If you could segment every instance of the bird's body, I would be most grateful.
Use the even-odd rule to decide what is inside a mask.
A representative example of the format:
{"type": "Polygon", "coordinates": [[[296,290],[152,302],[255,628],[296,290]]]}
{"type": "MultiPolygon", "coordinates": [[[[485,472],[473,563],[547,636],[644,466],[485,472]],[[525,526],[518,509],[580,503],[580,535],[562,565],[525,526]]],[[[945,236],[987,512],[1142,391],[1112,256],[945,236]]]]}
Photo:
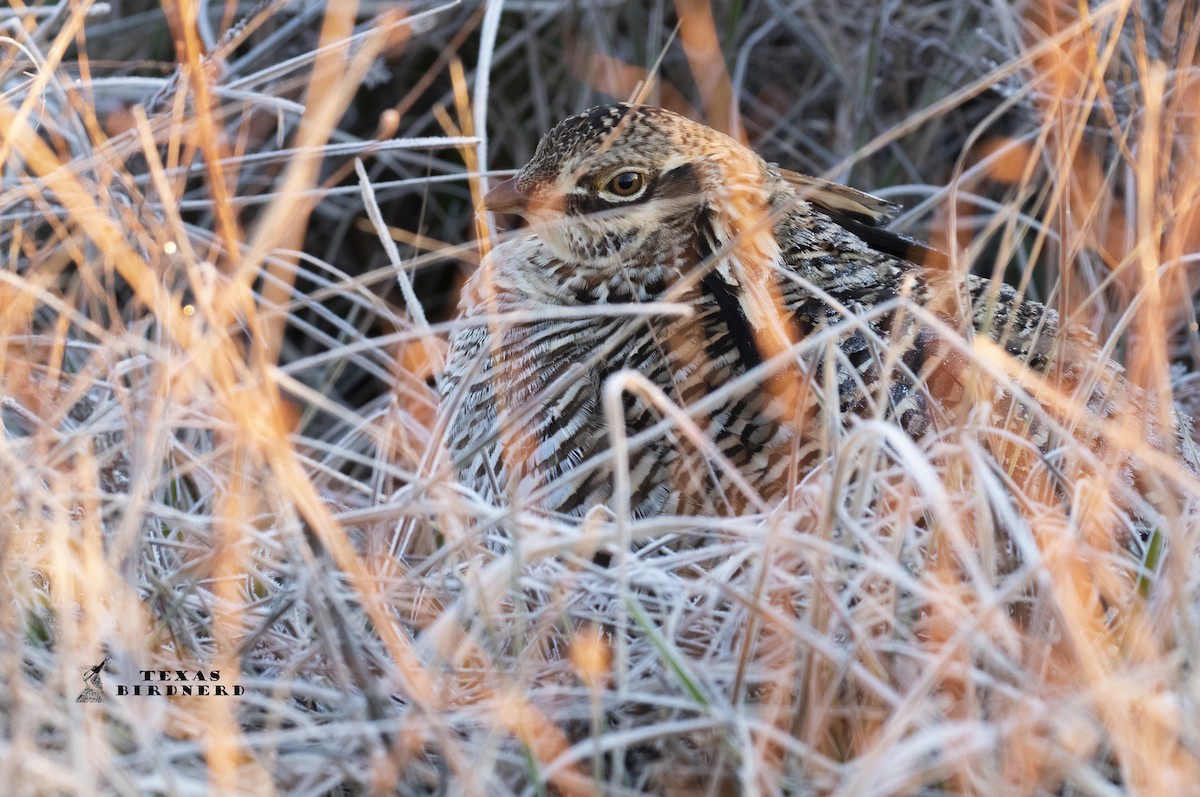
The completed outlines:
{"type": "MultiPolygon", "coordinates": [[[[1096,348],[1081,330],[1059,331],[1056,314],[1004,285],[972,277],[965,281],[917,263],[928,249],[876,226],[888,213],[881,200],[778,170],[730,138],[665,111],[613,104],[570,117],[545,137],[531,163],[489,203],[530,217],[532,229],[495,249],[463,291],[462,325],[453,336],[442,392],[449,450],[463,483],[487,498],[576,515],[613,500],[615,460],[626,459],[634,514],[726,514],[779,499],[827,451],[852,418],[880,418],[897,424],[915,439],[928,434],[966,402],[978,401],[963,351],[972,336],[989,339],[1026,368],[1079,382],[1078,352],[1096,348]],[[605,409],[605,381],[627,368],[662,394],[633,383],[618,396],[627,449],[617,452],[605,409]]],[[[1036,426],[1030,414],[990,387],[982,397],[1013,422],[1036,426]]],[[[1092,403],[1101,414],[1104,388],[1119,377],[1111,364],[1101,364],[1092,403]]],[[[1034,448],[1044,448],[1048,432],[1039,428],[1034,448]]]]}

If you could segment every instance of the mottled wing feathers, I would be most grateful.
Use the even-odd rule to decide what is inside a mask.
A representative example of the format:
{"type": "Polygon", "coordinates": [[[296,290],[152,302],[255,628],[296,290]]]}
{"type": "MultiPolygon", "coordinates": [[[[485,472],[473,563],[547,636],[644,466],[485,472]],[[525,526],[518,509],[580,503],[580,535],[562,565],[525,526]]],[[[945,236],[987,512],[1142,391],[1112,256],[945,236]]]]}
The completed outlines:
{"type": "Polygon", "coordinates": [[[780,176],[795,189],[797,195],[835,218],[843,217],[850,218],[871,226],[882,226],[895,219],[901,210],[901,206],[864,192],[846,186],[785,169],[777,169],[780,176]]]}
{"type": "Polygon", "coordinates": [[[779,169],[780,176],[793,187],[798,197],[807,201],[834,221],[876,250],[918,265],[940,268],[948,267],[949,259],[946,254],[926,243],[886,228],[899,214],[901,206],[870,194],[838,184],[792,171],[779,169]]]}

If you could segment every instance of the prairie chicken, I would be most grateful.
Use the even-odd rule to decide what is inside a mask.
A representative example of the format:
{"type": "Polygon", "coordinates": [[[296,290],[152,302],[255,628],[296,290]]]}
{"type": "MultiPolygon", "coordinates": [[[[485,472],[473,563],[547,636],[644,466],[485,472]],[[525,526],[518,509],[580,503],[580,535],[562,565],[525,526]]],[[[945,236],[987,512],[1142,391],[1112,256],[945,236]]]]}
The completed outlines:
{"type": "Polygon", "coordinates": [[[991,340],[994,355],[1068,392],[1086,378],[1085,412],[1100,418],[1120,411],[1108,395],[1123,381],[1116,366],[1099,357],[1091,334],[1079,328],[1060,329],[1057,314],[1006,285],[975,277],[963,280],[929,265],[940,253],[882,227],[898,209],[876,197],[777,168],[725,135],[663,109],[612,103],[571,116],[549,132],[518,176],[495,187],[486,197],[487,209],[524,215],[531,229],[494,249],[465,286],[442,387],[448,448],[462,482],[488,499],[575,515],[612,501],[616,466],[627,467],[631,511],[636,515],[733,513],[775,501],[835,446],[838,433],[859,418],[885,419],[919,439],[983,402],[998,424],[1020,430],[1034,463],[1053,445],[1053,427],[1038,410],[1055,397],[1018,400],[973,364],[972,341],[991,340]],[[605,401],[605,381],[627,368],[646,382],[628,382],[605,401]],[[612,429],[605,407],[611,406],[624,430],[612,429]],[[621,451],[611,448],[618,430],[626,441],[621,451]]]}

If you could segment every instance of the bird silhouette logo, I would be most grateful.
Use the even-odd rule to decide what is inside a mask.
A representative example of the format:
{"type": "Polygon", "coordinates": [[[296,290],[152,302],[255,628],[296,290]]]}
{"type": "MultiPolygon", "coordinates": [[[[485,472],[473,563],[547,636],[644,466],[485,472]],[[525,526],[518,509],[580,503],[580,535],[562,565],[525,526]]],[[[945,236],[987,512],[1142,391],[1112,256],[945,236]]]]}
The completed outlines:
{"type": "Polygon", "coordinates": [[[89,668],[78,668],[84,681],[85,687],[78,696],[75,702],[86,703],[104,703],[104,694],[101,676],[104,667],[109,659],[105,658],[101,663],[89,668]]]}

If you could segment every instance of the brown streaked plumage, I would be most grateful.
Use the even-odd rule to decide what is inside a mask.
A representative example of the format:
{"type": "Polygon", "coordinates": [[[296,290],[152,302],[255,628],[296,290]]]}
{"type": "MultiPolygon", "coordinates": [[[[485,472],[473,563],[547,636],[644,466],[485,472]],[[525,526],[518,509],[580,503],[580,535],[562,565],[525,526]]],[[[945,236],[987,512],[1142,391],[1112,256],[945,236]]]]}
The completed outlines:
{"type": "Polygon", "coordinates": [[[462,481],[486,498],[576,515],[612,499],[614,456],[602,398],[606,379],[625,368],[639,373],[695,422],[693,430],[672,420],[643,395],[625,392],[620,409],[627,439],[633,513],[729,514],[779,499],[833,444],[839,431],[858,417],[886,418],[917,439],[979,402],[992,402],[992,419],[1024,435],[1035,458],[1054,444],[1033,403],[1016,401],[965,354],[974,337],[993,341],[1032,378],[1050,374],[1067,393],[1086,380],[1088,410],[1098,418],[1115,411],[1108,395],[1123,382],[1117,366],[1097,358],[1095,341],[1081,329],[1059,330],[1058,315],[1006,285],[975,278],[962,282],[929,265],[944,262],[939,252],[883,228],[897,208],[872,196],[776,168],[725,135],[661,109],[617,104],[591,109],[563,121],[542,139],[533,158],[514,178],[488,193],[488,209],[525,215],[531,228],[495,249],[466,285],[443,384],[443,408],[450,452],[462,481]]]}

